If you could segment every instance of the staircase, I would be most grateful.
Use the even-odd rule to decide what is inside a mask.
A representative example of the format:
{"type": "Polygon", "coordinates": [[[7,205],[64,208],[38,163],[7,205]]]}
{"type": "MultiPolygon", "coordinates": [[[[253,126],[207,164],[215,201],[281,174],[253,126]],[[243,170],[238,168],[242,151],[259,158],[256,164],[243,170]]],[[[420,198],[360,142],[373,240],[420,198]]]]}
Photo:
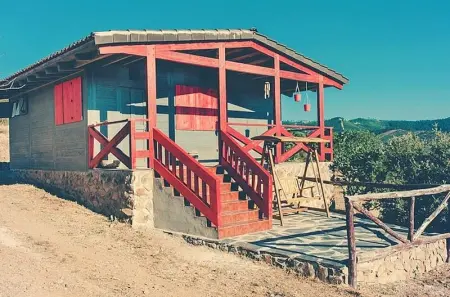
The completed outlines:
{"type": "Polygon", "coordinates": [[[218,234],[219,238],[224,238],[271,229],[271,223],[269,219],[261,219],[260,212],[256,207],[253,201],[249,200],[244,192],[240,190],[237,184],[233,182],[230,176],[225,172],[224,168],[219,166],[220,167],[208,167],[207,169],[218,176],[220,179],[222,212],[221,213],[222,222],[223,226],[218,228],[218,234]]]}
{"type": "MultiPolygon", "coordinates": [[[[222,225],[219,227],[215,226],[186,199],[169,184],[160,177],[160,184],[164,185],[165,189],[166,195],[170,195],[169,199],[179,200],[176,204],[173,200],[170,206],[173,212],[175,208],[184,207],[183,214],[173,219],[178,220],[178,224],[172,224],[166,227],[160,226],[165,229],[169,228],[173,230],[190,234],[221,239],[261,231],[271,229],[271,221],[268,219],[262,219],[259,210],[252,201],[248,199],[246,195],[231,178],[221,166],[216,167],[204,167],[211,173],[220,178],[220,192],[221,210],[220,214],[222,225]],[[181,219],[180,216],[190,216],[195,218],[193,221],[185,218],[181,219]],[[197,226],[185,226],[185,224],[191,224],[197,226]]],[[[202,190],[200,190],[200,195],[202,195],[202,190]]],[[[166,201],[165,205],[168,206],[166,201]]]]}
{"type": "Polygon", "coordinates": [[[253,158],[241,149],[239,145],[226,134],[222,133],[220,167],[206,167],[191,156],[183,149],[159,130],[155,128],[153,132],[154,144],[154,170],[161,179],[155,188],[154,197],[155,227],[186,233],[218,238],[230,237],[270,229],[272,225],[272,180],[267,171],[253,158]]]}

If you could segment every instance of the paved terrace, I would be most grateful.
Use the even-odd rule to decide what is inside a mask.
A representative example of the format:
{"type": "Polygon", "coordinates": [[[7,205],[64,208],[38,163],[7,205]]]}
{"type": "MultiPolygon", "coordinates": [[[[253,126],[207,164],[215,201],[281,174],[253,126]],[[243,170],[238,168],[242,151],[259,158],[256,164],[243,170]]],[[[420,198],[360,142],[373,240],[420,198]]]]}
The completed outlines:
{"type": "MultiPolygon", "coordinates": [[[[315,211],[308,211],[297,214],[290,215],[284,217],[284,226],[280,226],[280,221],[274,219],[273,228],[272,230],[245,235],[223,240],[222,242],[233,245],[244,245],[249,246],[253,249],[261,252],[263,251],[290,257],[297,257],[309,262],[315,262],[336,267],[344,267],[348,258],[347,239],[345,215],[341,214],[332,213],[329,219],[325,213],[315,211]]],[[[358,252],[368,252],[377,249],[385,248],[395,244],[395,242],[386,236],[384,231],[372,222],[366,219],[355,217],[355,227],[357,248],[358,252]]],[[[389,226],[394,230],[406,236],[407,232],[406,228],[395,226],[389,226]]]]}

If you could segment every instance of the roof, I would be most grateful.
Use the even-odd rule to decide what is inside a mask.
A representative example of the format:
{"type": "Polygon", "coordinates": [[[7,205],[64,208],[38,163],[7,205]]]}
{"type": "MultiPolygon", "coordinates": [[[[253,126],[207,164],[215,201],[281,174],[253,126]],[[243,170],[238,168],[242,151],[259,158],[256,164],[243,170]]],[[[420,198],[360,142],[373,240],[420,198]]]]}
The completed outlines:
{"type": "Polygon", "coordinates": [[[182,42],[190,42],[240,40],[252,40],[260,43],[298,61],[306,66],[311,68],[343,84],[348,83],[348,79],[341,74],[273,40],[253,29],[249,30],[244,29],[230,30],[232,29],[222,30],[218,29],[216,30],[135,30],[113,31],[95,32],[46,57],[31,65],[9,76],[5,80],[21,79],[26,76],[35,72],[44,70],[44,68],[52,65],[43,65],[50,61],[59,62],[64,61],[64,56],[72,55],[76,52],[82,52],[88,49],[104,45],[125,44],[129,43],[136,44],[150,44],[182,42]]]}

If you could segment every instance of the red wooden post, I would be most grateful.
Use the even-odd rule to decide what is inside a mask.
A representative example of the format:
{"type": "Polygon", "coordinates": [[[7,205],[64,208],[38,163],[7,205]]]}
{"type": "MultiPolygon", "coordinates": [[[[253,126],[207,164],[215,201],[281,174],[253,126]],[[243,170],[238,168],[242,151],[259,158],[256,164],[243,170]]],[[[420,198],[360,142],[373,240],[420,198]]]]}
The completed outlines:
{"type": "MultiPolygon", "coordinates": [[[[92,160],[94,157],[94,138],[89,132],[88,134],[88,168],[90,168],[90,164],[92,160]]],[[[96,129],[92,127],[88,127],[88,133],[90,129],[96,129]]]]}
{"type": "Polygon", "coordinates": [[[219,130],[225,132],[227,125],[227,104],[226,75],[226,67],[225,69],[226,61],[226,57],[225,48],[222,44],[219,48],[219,130]]]}
{"type": "MultiPolygon", "coordinates": [[[[319,82],[317,92],[317,113],[318,123],[320,131],[320,137],[323,138],[324,136],[325,121],[324,116],[324,89],[323,78],[321,75],[319,78],[319,82]]],[[[321,161],[325,161],[325,143],[320,143],[319,148],[319,160],[321,161]]]]}
{"type": "Polygon", "coordinates": [[[156,95],[157,97],[156,90],[156,53],[154,44],[147,46],[147,106],[148,126],[149,138],[148,142],[149,154],[149,159],[148,164],[149,168],[154,168],[154,151],[153,130],[156,126],[156,95]]]}
{"type": "Polygon", "coordinates": [[[134,120],[132,118],[129,123],[129,151],[130,159],[131,169],[136,169],[136,143],[135,134],[136,130],[135,125],[136,124],[134,120]]]}
{"type": "MultiPolygon", "coordinates": [[[[274,57],[275,76],[274,77],[274,123],[276,126],[276,135],[281,137],[281,97],[280,74],[280,59],[277,53],[274,57]]],[[[282,153],[282,144],[278,143],[276,146],[275,159],[275,163],[278,163],[282,153]]]]}

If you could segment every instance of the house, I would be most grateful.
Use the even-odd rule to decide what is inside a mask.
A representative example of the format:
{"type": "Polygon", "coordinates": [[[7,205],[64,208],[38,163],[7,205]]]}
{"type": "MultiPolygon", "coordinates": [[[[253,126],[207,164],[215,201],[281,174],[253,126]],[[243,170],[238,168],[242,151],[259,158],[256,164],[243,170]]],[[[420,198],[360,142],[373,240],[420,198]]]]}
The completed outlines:
{"type": "MultiPolygon", "coordinates": [[[[333,156],[332,129],[324,125],[324,90],[330,87],[341,89],[349,81],[344,76],[253,30],[145,30],[96,32],[6,78],[13,87],[0,91],[0,97],[10,99],[0,107],[10,115],[10,168],[22,176],[61,188],[67,192],[69,187],[79,188],[78,196],[95,195],[95,200],[86,202],[91,208],[98,208],[100,204],[129,198],[119,198],[116,190],[97,189],[99,182],[89,181],[90,185],[76,184],[86,176],[154,173],[154,178],[146,179],[148,196],[164,196],[169,185],[173,196],[180,196],[184,207],[193,210],[189,214],[180,209],[171,222],[157,223],[158,212],[169,212],[161,202],[145,202],[146,213],[144,220],[153,220],[156,227],[189,233],[190,216],[195,216],[208,231],[191,232],[214,237],[225,237],[272,228],[272,178],[255,158],[262,153],[261,142],[252,141],[251,137],[259,135],[292,136],[292,129],[307,131],[309,136],[330,140],[329,144],[319,144],[320,161],[331,161],[333,156]],[[282,126],[281,94],[292,96],[293,92],[307,90],[317,93],[317,127],[282,126]],[[244,195],[232,190],[231,185],[237,185],[244,195]],[[187,218],[180,225],[179,217],[187,218]],[[94,188],[86,195],[86,188],[94,188]]],[[[280,143],[276,148],[275,162],[281,164],[300,151],[307,151],[308,147],[301,143],[291,147],[283,147],[280,143]]],[[[139,203],[133,200],[131,208],[136,212],[139,203]]],[[[299,102],[299,112],[303,112],[303,105],[299,102]]]]}

